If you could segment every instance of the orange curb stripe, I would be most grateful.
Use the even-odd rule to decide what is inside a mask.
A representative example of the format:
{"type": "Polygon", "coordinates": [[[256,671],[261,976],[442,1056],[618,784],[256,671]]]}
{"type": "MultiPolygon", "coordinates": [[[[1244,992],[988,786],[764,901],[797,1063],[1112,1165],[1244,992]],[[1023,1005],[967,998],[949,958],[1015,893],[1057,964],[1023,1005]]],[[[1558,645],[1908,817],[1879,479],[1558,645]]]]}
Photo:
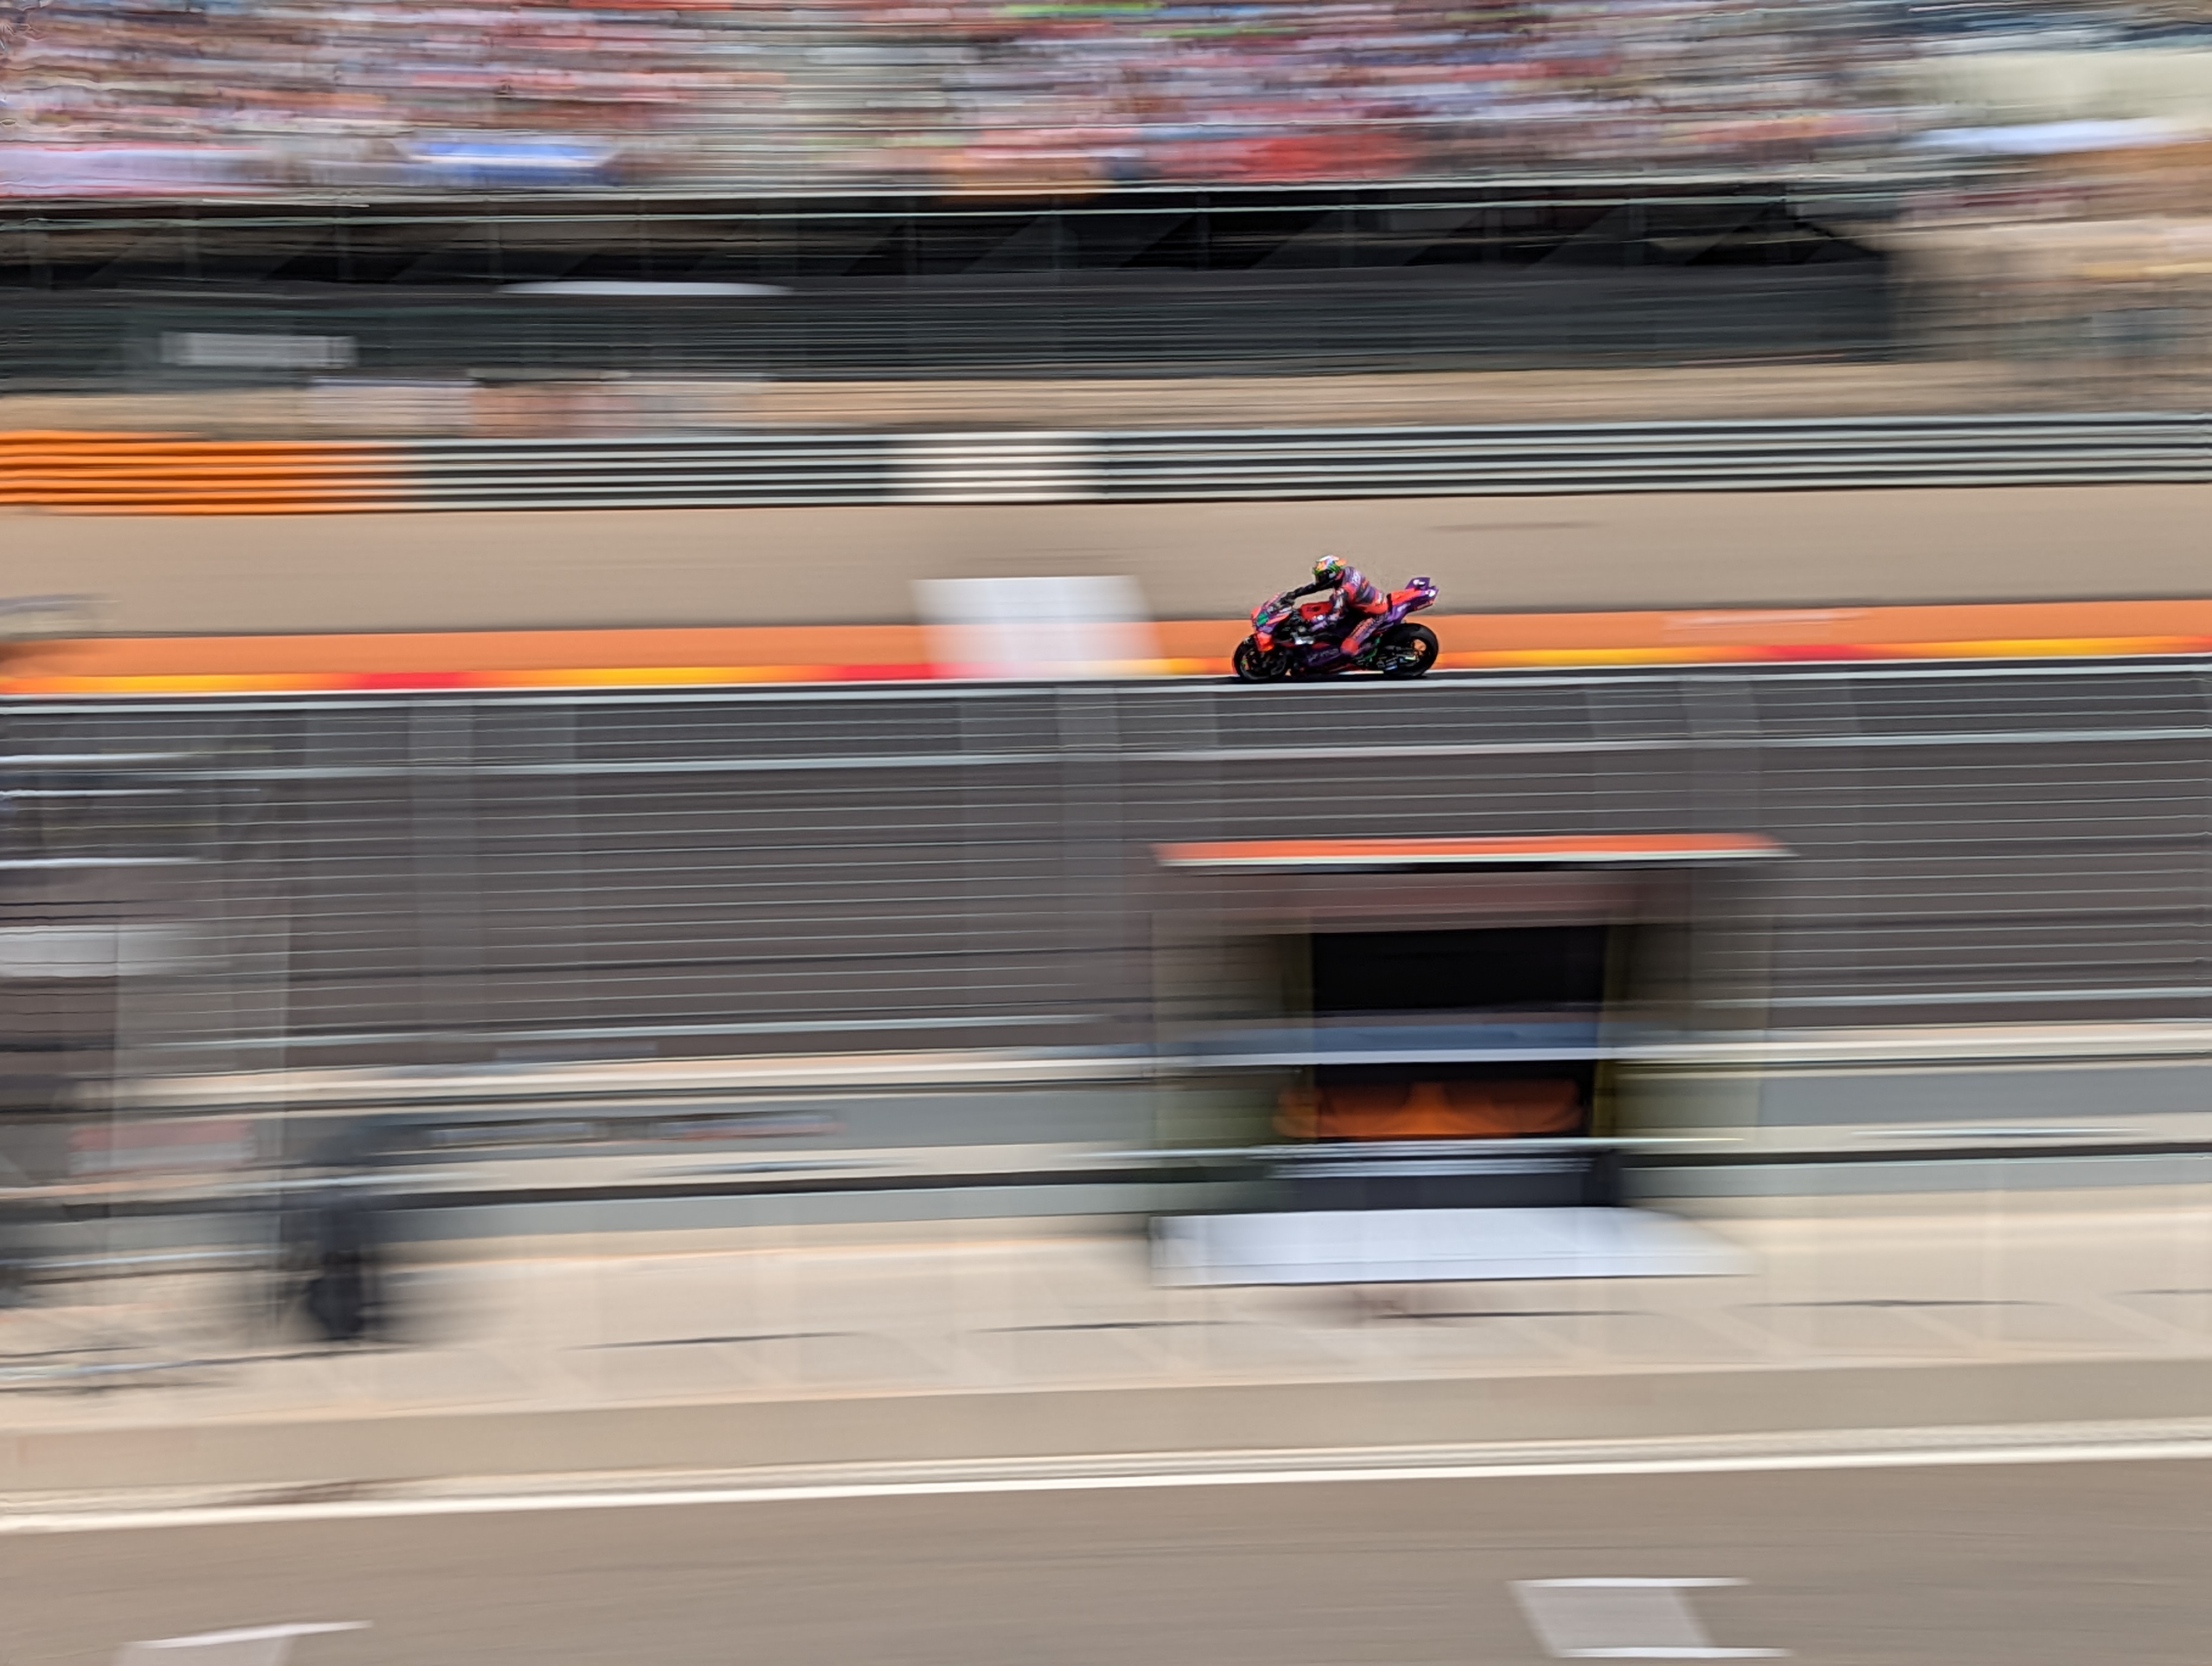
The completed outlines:
{"type": "MultiPolygon", "coordinates": [[[[228,694],[274,692],[386,692],[446,690],[507,690],[796,684],[939,678],[943,673],[928,662],[850,664],[553,667],[501,672],[429,671],[291,673],[241,672],[0,676],[0,696],[228,694]]],[[[1445,669],[1559,669],[1682,665],[1933,660],[1961,659],[2148,658],[2212,652],[2212,637],[2001,641],[1917,644],[1820,645],[1814,648],[1601,649],[1525,650],[1442,655],[1437,663],[1445,669]]],[[[1139,677],[1209,678],[1231,674],[1227,660],[1157,660],[1139,677]]]]}
{"type": "MultiPolygon", "coordinates": [[[[0,674],[0,691],[21,695],[143,695],[678,687],[932,678],[927,634],[916,624],[714,627],[103,639],[16,645],[0,674]]],[[[2130,603],[2004,604],[1814,610],[1432,617],[1449,648],[1438,662],[1447,669],[1496,670],[2014,659],[2139,658],[2212,653],[2212,599],[2130,603]]],[[[1138,673],[1171,677],[1224,677],[1242,621],[1182,621],[1156,626],[1161,653],[1138,673]]]]}
{"type": "MultiPolygon", "coordinates": [[[[490,672],[220,673],[87,676],[0,676],[0,695],[176,695],[268,692],[355,692],[466,689],[490,690],[797,684],[892,680],[933,680],[944,674],[929,664],[862,664],[855,665],[550,668],[539,671],[490,672]]],[[[2101,642],[2070,644],[1997,642],[1926,645],[1927,650],[1834,648],[1815,654],[1765,654],[1754,649],[1699,653],[1575,651],[1445,656],[1438,662],[1446,669],[1530,669],[1737,663],[1899,661],[1972,658],[2146,658],[2212,651],[2212,638],[2145,648],[2101,642]]],[[[1137,676],[1211,678],[1231,674],[1227,661],[1161,660],[1137,676]]]]}
{"type": "Polygon", "coordinates": [[[1477,860],[1589,857],[1767,857],[1784,854],[1783,846],[1764,835],[1694,833],[1450,838],[1361,838],[1241,841],[1164,844],[1155,848],[1158,859],[1164,865],[1198,866],[1278,866],[1314,862],[1477,860]]]}
{"type": "Polygon", "coordinates": [[[1877,660],[1915,660],[1972,658],[2138,658],[2212,652],[2212,636],[2146,636],[2139,637],[2014,638],[1933,641],[1790,644],[1735,644],[1697,648],[1646,647],[1539,648],[1441,653],[1437,664],[1445,669],[1527,668],[1581,666],[1844,661],[1877,660]]]}
{"type": "Polygon", "coordinates": [[[719,686],[763,684],[804,684],[866,681],[933,680],[939,673],[927,665],[831,666],[631,668],[590,668],[518,673],[433,672],[361,673],[325,676],[266,673],[84,677],[31,676],[0,678],[0,696],[131,695],[135,696],[282,693],[377,693],[452,690],[527,691],[536,690],[719,686]]]}

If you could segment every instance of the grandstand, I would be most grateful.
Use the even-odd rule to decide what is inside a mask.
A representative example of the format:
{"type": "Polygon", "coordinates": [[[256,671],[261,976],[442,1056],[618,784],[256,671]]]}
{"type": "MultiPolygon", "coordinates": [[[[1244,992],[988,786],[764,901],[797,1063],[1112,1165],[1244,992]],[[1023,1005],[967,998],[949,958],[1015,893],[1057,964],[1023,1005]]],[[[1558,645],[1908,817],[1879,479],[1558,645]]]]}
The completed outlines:
{"type": "Polygon", "coordinates": [[[2188,358],[2205,333],[2199,288],[2207,27],[2191,6],[2125,0],[1828,0],[1788,9],[1723,0],[823,0],[777,8],[733,1],[46,0],[0,11],[0,375],[9,393],[176,392],[339,378],[459,384],[599,376],[799,380],[1200,375],[2021,358],[2188,358]],[[343,363],[179,364],[167,343],[247,333],[343,344],[343,363]],[[653,301],[507,294],[525,284],[684,285],[653,301]]]}
{"type": "Polygon", "coordinates": [[[387,0],[46,0],[0,12],[8,143],[0,145],[0,192],[35,196],[423,192],[529,187],[677,190],[1328,181],[1462,177],[1519,170],[1768,169],[1864,155],[1890,144],[1910,121],[1883,67],[1896,50],[1868,0],[1783,9],[1738,0],[819,0],[793,8],[716,0],[508,0],[498,4],[387,0]]]}

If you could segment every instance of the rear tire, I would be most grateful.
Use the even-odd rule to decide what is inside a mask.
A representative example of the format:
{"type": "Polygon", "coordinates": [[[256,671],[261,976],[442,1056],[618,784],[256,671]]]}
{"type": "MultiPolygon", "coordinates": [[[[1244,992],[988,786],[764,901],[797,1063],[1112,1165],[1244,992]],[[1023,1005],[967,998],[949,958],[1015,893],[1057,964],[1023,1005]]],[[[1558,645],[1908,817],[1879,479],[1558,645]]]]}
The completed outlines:
{"type": "Polygon", "coordinates": [[[1435,663],[1439,649],[1439,641],[1432,630],[1420,624],[1401,624],[1386,635],[1377,656],[1382,677],[1404,680],[1423,676],[1435,663]]]}
{"type": "Polygon", "coordinates": [[[1262,651],[1252,637],[1248,636],[1238,645],[1233,655],[1232,665],[1238,679],[1246,682],[1261,682],[1280,679],[1290,672],[1290,656],[1283,650],[1262,651]]]}

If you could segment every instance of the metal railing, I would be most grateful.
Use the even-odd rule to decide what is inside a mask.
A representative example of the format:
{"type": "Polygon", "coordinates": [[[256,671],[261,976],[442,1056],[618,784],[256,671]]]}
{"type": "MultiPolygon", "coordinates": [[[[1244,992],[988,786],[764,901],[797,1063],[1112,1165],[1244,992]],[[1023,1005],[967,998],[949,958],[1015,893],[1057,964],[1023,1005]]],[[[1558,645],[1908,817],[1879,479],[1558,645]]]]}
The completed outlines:
{"type": "MultiPolygon", "coordinates": [[[[1010,1048],[1098,1058],[1152,1042],[1157,845],[1179,840],[1759,829],[1795,853],[1771,879],[1773,930],[1716,927],[1712,965],[1755,958],[1759,1003],[1783,1026],[2193,1018],[2212,1012],[2209,757],[2212,689],[2201,660],[2126,664],[1516,674],[1312,690],[1167,683],[569,694],[9,702],[7,925],[173,924],[155,945],[176,970],[128,980],[125,1047],[146,1073],[489,1065],[526,1073],[549,1059],[659,1060],[638,1091],[665,1093],[684,1058],[1010,1048]]],[[[90,1049],[113,1012],[94,978],[15,978],[12,1031],[54,1037],[75,1023],[90,1049]]]]}
{"type": "Polygon", "coordinates": [[[2212,423],[2198,414],[1987,416],[1559,424],[1476,428],[1094,435],[1102,498],[1325,497],[2083,483],[2122,480],[2201,480],[2212,477],[2212,423]]]}
{"type": "MultiPolygon", "coordinates": [[[[1156,1162],[1162,1144],[1227,1144],[1222,1115],[1251,1062],[1206,1049],[1291,1020],[1213,1007],[1239,970],[1226,930],[1274,899],[1186,889],[1158,866],[1158,846],[1182,841],[1759,830],[1792,853],[1753,875],[1704,870],[1679,917],[1698,921],[1693,953],[1664,975],[1695,1002],[1690,1027],[1607,1041],[1616,1066],[1674,1073],[1710,1107],[1760,1095],[1760,1138],[1635,1157],[1650,1184],[1709,1190],[1981,1185],[1993,1161],[2034,1152],[2022,1185],[2176,1183],[2207,1163],[2202,1097],[2212,1051],[2212,660],[1520,673],[1319,689],[1152,683],[0,702],[10,816],[0,872],[0,947],[76,924],[107,927],[112,968],[24,953],[0,984],[14,1116],[0,1158],[133,1225],[96,1243],[53,1238],[71,1256],[187,1249],[211,1195],[162,1192],[161,1163],[234,1150],[311,1167],[367,1113],[420,1158],[405,1183],[458,1233],[515,1204],[587,1205],[624,1231],[677,1205],[728,1220],[895,1219],[925,1211],[1147,1213],[1248,1183],[1208,1161],[1156,1162]]],[[[1376,906],[1375,876],[1343,876],[1344,920],[1376,906]]],[[[1433,923],[1448,902],[1426,890],[1387,904],[1433,923]]]]}
{"type": "Polygon", "coordinates": [[[1019,502],[1333,498],[2203,481],[2212,478],[2212,418],[2200,413],[2124,413],[1441,427],[1152,431],[918,433],[726,433],[701,436],[272,443],[106,436],[24,436],[0,447],[0,502],[101,509],[189,508],[228,512],[684,508],[896,502],[1019,502]]]}

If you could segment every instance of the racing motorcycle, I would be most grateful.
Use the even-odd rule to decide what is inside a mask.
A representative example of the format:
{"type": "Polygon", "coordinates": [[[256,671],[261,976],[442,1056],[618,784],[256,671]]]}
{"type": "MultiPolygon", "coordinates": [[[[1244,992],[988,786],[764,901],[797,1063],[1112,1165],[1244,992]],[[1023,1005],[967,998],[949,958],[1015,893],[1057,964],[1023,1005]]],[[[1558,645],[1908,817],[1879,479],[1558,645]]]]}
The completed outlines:
{"type": "Polygon", "coordinates": [[[1431,578],[1416,575],[1403,588],[1387,593],[1387,610],[1360,654],[1348,654],[1341,648],[1341,636],[1349,634],[1350,625],[1339,631],[1339,605],[1328,599],[1299,602],[1292,593],[1275,596],[1252,613],[1253,633],[1239,643],[1231,661],[1238,678],[1249,682],[1329,676],[1349,671],[1374,671],[1390,679],[1418,678],[1431,668],[1438,654],[1438,638],[1426,625],[1404,623],[1407,615],[1432,605],[1439,593],[1431,578]]]}

